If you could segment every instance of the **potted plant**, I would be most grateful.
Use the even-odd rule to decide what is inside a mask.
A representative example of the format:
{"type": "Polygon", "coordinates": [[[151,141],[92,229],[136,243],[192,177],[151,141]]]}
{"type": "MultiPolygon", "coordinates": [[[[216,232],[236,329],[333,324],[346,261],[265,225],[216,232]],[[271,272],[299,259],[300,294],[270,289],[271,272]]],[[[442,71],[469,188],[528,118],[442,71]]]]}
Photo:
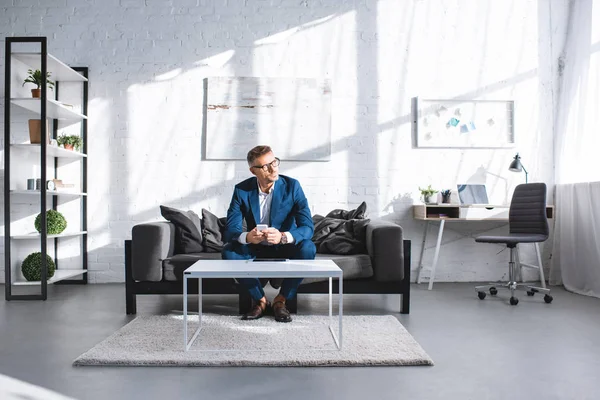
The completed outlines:
{"type": "MultiPolygon", "coordinates": [[[[37,70],[28,69],[28,76],[23,83],[23,87],[27,83],[33,83],[38,87],[35,89],[31,89],[33,99],[34,98],[39,98],[41,95],[42,78],[42,74],[40,70],[36,69],[37,70]]],[[[52,73],[48,72],[46,74],[46,80],[48,87],[53,88],[55,83],[49,79],[52,73]]]]}
{"type": "Polygon", "coordinates": [[[429,184],[428,187],[424,189],[420,187],[419,188],[424,203],[429,204],[433,204],[437,203],[437,198],[436,193],[438,193],[438,191],[432,188],[429,184]]]}
{"type": "MultiPolygon", "coordinates": [[[[29,119],[28,122],[30,141],[31,144],[39,144],[42,142],[41,137],[41,131],[42,121],[39,119],[29,119]]],[[[47,118],[45,122],[46,128],[46,141],[49,145],[51,143],[49,126],[47,118]]]]}
{"type": "Polygon", "coordinates": [[[74,135],[61,135],[60,137],[59,135],[57,142],[59,146],[63,145],[66,150],[73,150],[74,148],[78,150],[81,148],[82,144],[82,139],[80,136],[74,135]]]}

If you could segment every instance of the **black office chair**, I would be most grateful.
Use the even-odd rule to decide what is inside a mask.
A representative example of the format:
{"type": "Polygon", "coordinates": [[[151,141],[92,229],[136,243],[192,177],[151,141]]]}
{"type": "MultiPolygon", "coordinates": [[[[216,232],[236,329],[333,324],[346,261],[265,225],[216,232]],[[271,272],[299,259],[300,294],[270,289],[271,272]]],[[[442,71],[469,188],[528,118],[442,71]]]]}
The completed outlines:
{"type": "Polygon", "coordinates": [[[509,234],[498,236],[479,236],[475,238],[475,242],[486,243],[501,243],[506,244],[510,251],[509,272],[509,282],[503,285],[491,284],[476,287],[479,299],[483,300],[486,296],[486,290],[492,295],[497,295],[497,288],[511,290],[510,305],[518,305],[518,300],[514,294],[516,289],[526,291],[528,295],[532,296],[536,293],[545,293],[544,299],[545,303],[551,303],[553,299],[550,295],[550,289],[542,288],[516,282],[518,267],[515,261],[518,243],[532,243],[543,242],[548,239],[549,229],[546,212],[546,185],[543,183],[519,184],[515,190],[511,202],[509,212],[509,234]]]}

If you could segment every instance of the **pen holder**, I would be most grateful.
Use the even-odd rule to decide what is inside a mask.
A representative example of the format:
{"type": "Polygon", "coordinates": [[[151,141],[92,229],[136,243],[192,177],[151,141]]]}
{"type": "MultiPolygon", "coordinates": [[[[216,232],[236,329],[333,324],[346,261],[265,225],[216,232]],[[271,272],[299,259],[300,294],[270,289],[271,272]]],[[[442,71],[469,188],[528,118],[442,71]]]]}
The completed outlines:
{"type": "Polygon", "coordinates": [[[450,203],[451,201],[451,190],[443,190],[442,192],[441,190],[442,203],[450,203]]]}

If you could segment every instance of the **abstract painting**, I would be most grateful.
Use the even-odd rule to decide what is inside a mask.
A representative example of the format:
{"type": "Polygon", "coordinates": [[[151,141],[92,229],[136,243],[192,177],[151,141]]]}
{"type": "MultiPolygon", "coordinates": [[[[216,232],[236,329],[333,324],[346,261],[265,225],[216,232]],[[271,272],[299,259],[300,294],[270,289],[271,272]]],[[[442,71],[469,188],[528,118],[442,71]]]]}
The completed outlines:
{"type": "Polygon", "coordinates": [[[247,152],[256,145],[270,145],[278,157],[285,160],[329,161],[331,154],[331,85],[329,80],[321,80],[306,78],[215,77],[211,77],[205,83],[206,159],[222,159],[245,160],[247,152]]]}
{"type": "Polygon", "coordinates": [[[449,148],[505,148],[514,147],[515,143],[514,124],[514,101],[508,100],[432,100],[416,99],[415,104],[416,113],[415,123],[417,147],[449,148]]]}

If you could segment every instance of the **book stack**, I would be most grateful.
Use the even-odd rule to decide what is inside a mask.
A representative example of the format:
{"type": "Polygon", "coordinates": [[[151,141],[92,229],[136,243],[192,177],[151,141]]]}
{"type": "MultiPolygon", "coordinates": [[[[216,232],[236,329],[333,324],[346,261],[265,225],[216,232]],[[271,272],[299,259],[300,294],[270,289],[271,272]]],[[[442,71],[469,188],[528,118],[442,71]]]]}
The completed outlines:
{"type": "Polygon", "coordinates": [[[63,183],[63,181],[59,179],[53,179],[53,181],[55,185],[55,190],[58,191],[74,191],[75,189],[75,184],[63,183]]]}

